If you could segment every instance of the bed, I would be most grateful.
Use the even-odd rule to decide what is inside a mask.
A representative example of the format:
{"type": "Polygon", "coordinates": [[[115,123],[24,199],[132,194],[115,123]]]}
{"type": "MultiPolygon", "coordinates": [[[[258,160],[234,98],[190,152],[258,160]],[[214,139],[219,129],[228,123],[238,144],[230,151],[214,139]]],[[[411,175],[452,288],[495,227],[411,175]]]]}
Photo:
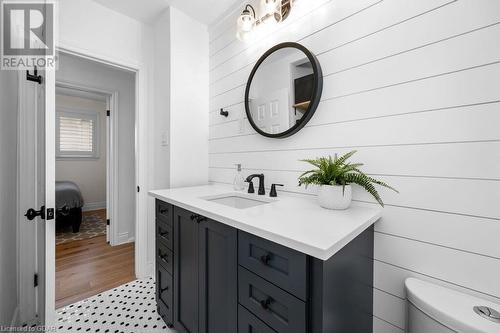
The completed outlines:
{"type": "Polygon", "coordinates": [[[56,193],[56,227],[61,228],[71,224],[73,233],[78,233],[79,231],[82,220],[82,209],[84,202],[80,189],[74,182],[68,181],[56,181],[55,191],[56,193]]]}

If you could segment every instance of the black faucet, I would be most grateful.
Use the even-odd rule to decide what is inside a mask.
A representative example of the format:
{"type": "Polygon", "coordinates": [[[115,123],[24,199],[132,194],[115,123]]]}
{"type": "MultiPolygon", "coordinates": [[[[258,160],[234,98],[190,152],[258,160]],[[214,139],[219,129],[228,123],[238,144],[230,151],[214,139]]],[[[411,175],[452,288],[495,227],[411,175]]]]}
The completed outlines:
{"type": "Polygon", "coordinates": [[[265,195],[264,178],[264,174],[251,174],[253,175],[249,175],[246,179],[246,182],[249,182],[250,184],[249,188],[248,193],[254,193],[253,188],[253,184],[252,182],[253,178],[258,177],[259,179],[259,184],[258,195],[265,195]]]}

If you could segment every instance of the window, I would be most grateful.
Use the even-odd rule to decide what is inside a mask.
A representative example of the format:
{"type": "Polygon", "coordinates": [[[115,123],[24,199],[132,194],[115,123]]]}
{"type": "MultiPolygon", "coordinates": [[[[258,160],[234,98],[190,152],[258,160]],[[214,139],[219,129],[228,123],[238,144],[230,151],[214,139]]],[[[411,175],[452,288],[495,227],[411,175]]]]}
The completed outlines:
{"type": "Polygon", "coordinates": [[[56,152],[58,158],[99,158],[98,147],[99,120],[98,113],[94,111],[84,111],[58,110],[56,122],[56,152]]]}

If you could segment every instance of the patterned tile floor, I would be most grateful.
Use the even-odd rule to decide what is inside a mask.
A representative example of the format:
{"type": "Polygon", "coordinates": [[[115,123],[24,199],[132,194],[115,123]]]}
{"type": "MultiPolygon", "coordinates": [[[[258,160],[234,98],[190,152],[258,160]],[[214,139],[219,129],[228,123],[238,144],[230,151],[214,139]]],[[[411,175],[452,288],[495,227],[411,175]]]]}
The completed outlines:
{"type": "Polygon", "coordinates": [[[57,310],[57,333],[76,332],[125,333],[155,333],[159,332],[168,333],[176,333],[168,329],[165,324],[156,311],[155,290],[155,281],[151,278],[136,280],[132,282],[121,286],[114,289],[57,310]]]}
{"type": "Polygon", "coordinates": [[[73,241],[87,239],[92,238],[106,234],[106,210],[99,210],[95,211],[83,212],[82,222],[78,233],[73,233],[72,230],[71,225],[66,225],[59,227],[56,231],[56,245],[66,243],[73,241]]]}

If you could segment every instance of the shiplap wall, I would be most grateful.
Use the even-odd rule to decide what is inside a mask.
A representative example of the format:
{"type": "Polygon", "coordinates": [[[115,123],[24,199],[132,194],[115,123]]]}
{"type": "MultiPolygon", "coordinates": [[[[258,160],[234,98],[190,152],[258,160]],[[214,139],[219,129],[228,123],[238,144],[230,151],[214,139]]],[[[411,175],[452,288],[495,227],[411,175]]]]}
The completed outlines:
{"type": "MultiPolygon", "coordinates": [[[[404,278],[414,276],[500,302],[500,129],[500,0],[301,0],[289,19],[260,36],[254,43],[245,44],[235,39],[235,23],[240,7],[210,29],[210,111],[209,172],[211,182],[232,183],[234,163],[242,163],[245,175],[257,171],[266,173],[266,183],[285,183],[285,191],[314,196],[314,191],[297,187],[297,176],[307,168],[299,159],[342,153],[355,149],[359,151],[353,160],[364,162],[366,172],[384,180],[400,190],[400,194],[380,190],[387,205],[383,217],[376,225],[375,243],[374,316],[374,331],[379,333],[402,332],[405,326],[405,307],[404,278]],[[243,102],[246,79],[259,56],[272,45],[285,41],[296,41],[308,47],[320,60],[324,75],[324,91],[318,110],[308,125],[294,136],[281,140],[265,138],[256,134],[246,121],[243,102]],[[220,107],[229,110],[228,119],[218,114],[220,107]]],[[[363,191],[355,190],[354,197],[359,204],[373,205],[374,201],[363,191]]]]}

